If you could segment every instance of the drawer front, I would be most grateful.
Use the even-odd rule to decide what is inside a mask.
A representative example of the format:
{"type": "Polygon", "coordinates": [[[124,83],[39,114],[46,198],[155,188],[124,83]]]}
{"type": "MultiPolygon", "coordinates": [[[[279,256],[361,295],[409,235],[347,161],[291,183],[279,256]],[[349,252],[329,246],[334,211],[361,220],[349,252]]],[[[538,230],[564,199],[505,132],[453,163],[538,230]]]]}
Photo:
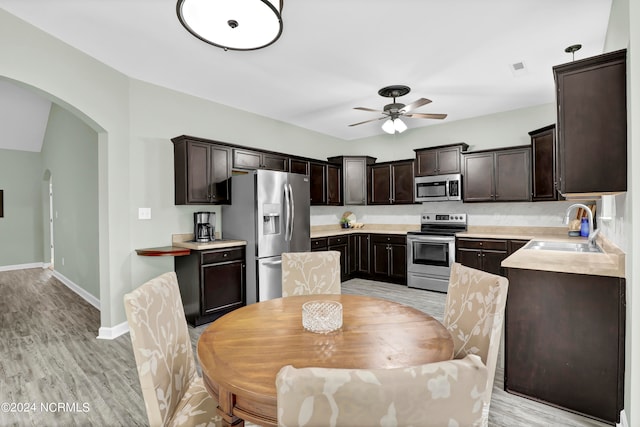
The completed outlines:
{"type": "Polygon", "coordinates": [[[458,238],[456,244],[458,248],[477,249],[497,250],[502,251],[507,251],[507,240],[490,240],[472,239],[458,238]]]}
{"type": "Polygon", "coordinates": [[[315,238],[311,240],[311,250],[318,250],[323,249],[327,247],[327,238],[323,237],[324,238],[315,238]]]}
{"type": "Polygon", "coordinates": [[[406,244],[406,236],[394,235],[378,235],[372,234],[371,239],[373,243],[378,243],[399,244],[406,244]]]}
{"type": "Polygon", "coordinates": [[[211,251],[206,251],[201,254],[203,266],[204,265],[225,262],[229,261],[244,260],[244,248],[229,248],[227,249],[222,249],[211,251]]]}
{"type": "Polygon", "coordinates": [[[346,245],[348,242],[348,236],[346,235],[344,236],[336,236],[328,237],[328,244],[329,246],[342,245],[346,245]]]}

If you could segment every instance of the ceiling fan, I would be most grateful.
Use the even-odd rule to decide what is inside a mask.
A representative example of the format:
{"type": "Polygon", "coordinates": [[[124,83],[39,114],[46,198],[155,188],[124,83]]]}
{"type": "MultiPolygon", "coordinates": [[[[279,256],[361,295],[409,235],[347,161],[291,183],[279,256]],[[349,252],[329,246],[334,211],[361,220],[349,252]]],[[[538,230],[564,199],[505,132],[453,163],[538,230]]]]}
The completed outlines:
{"type": "Polygon", "coordinates": [[[378,94],[384,97],[393,98],[393,103],[385,105],[383,110],[379,110],[363,107],[354,107],[354,109],[375,112],[383,114],[383,116],[378,118],[352,124],[348,126],[355,126],[379,120],[388,119],[381,127],[387,133],[392,134],[396,132],[400,133],[408,128],[398,117],[403,116],[413,118],[444,119],[448,114],[423,113],[412,113],[413,110],[427,104],[433,101],[422,97],[408,105],[396,102],[396,98],[407,94],[411,91],[410,87],[402,85],[392,85],[379,89],[378,94]]]}

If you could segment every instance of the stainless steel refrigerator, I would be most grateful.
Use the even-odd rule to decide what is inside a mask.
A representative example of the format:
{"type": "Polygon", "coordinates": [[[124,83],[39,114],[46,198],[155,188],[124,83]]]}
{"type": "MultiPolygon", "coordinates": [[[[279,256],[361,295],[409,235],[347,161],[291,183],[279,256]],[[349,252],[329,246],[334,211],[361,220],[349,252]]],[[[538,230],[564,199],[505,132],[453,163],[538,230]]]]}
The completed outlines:
{"type": "Polygon", "coordinates": [[[257,170],[244,175],[234,175],[231,179],[231,205],[222,206],[222,238],[227,239],[239,239],[247,241],[246,290],[247,304],[280,297],[281,293],[281,253],[286,252],[301,252],[310,251],[310,196],[309,177],[305,175],[275,171],[257,170]]]}

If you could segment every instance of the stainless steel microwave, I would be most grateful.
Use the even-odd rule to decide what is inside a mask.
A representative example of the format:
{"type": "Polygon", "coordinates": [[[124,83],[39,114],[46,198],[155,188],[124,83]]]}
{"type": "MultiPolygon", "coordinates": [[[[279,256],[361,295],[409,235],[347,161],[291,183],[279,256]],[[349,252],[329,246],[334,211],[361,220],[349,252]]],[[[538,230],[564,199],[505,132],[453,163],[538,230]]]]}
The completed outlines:
{"type": "Polygon", "coordinates": [[[414,186],[415,202],[444,201],[457,201],[462,200],[462,178],[460,174],[450,174],[448,175],[442,175],[415,177],[414,186]]]}

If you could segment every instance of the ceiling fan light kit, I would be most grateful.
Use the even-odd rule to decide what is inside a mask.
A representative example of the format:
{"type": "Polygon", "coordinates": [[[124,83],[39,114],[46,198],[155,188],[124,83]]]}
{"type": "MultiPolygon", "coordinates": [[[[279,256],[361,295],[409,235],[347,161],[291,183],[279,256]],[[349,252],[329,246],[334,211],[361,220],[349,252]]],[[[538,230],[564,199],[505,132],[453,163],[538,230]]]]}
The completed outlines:
{"type": "Polygon", "coordinates": [[[402,96],[407,94],[411,91],[410,87],[403,85],[392,85],[381,88],[378,92],[380,96],[393,98],[393,102],[384,106],[382,111],[364,107],[356,107],[353,109],[382,113],[384,116],[374,119],[368,120],[361,122],[348,125],[353,126],[380,120],[387,119],[382,126],[382,130],[388,134],[401,133],[407,129],[406,124],[398,117],[402,116],[414,118],[443,119],[447,117],[447,114],[409,113],[415,109],[432,102],[425,98],[420,98],[412,103],[407,105],[396,102],[396,97],[402,96]]]}
{"type": "Polygon", "coordinates": [[[255,50],[271,45],[280,37],[283,27],[282,14],[283,0],[178,0],[176,8],[179,21],[192,35],[205,42],[226,50],[255,50]]]}
{"type": "Polygon", "coordinates": [[[393,134],[396,132],[400,133],[404,132],[407,128],[406,124],[398,118],[394,119],[388,119],[382,126],[382,130],[389,134],[393,134]]]}

